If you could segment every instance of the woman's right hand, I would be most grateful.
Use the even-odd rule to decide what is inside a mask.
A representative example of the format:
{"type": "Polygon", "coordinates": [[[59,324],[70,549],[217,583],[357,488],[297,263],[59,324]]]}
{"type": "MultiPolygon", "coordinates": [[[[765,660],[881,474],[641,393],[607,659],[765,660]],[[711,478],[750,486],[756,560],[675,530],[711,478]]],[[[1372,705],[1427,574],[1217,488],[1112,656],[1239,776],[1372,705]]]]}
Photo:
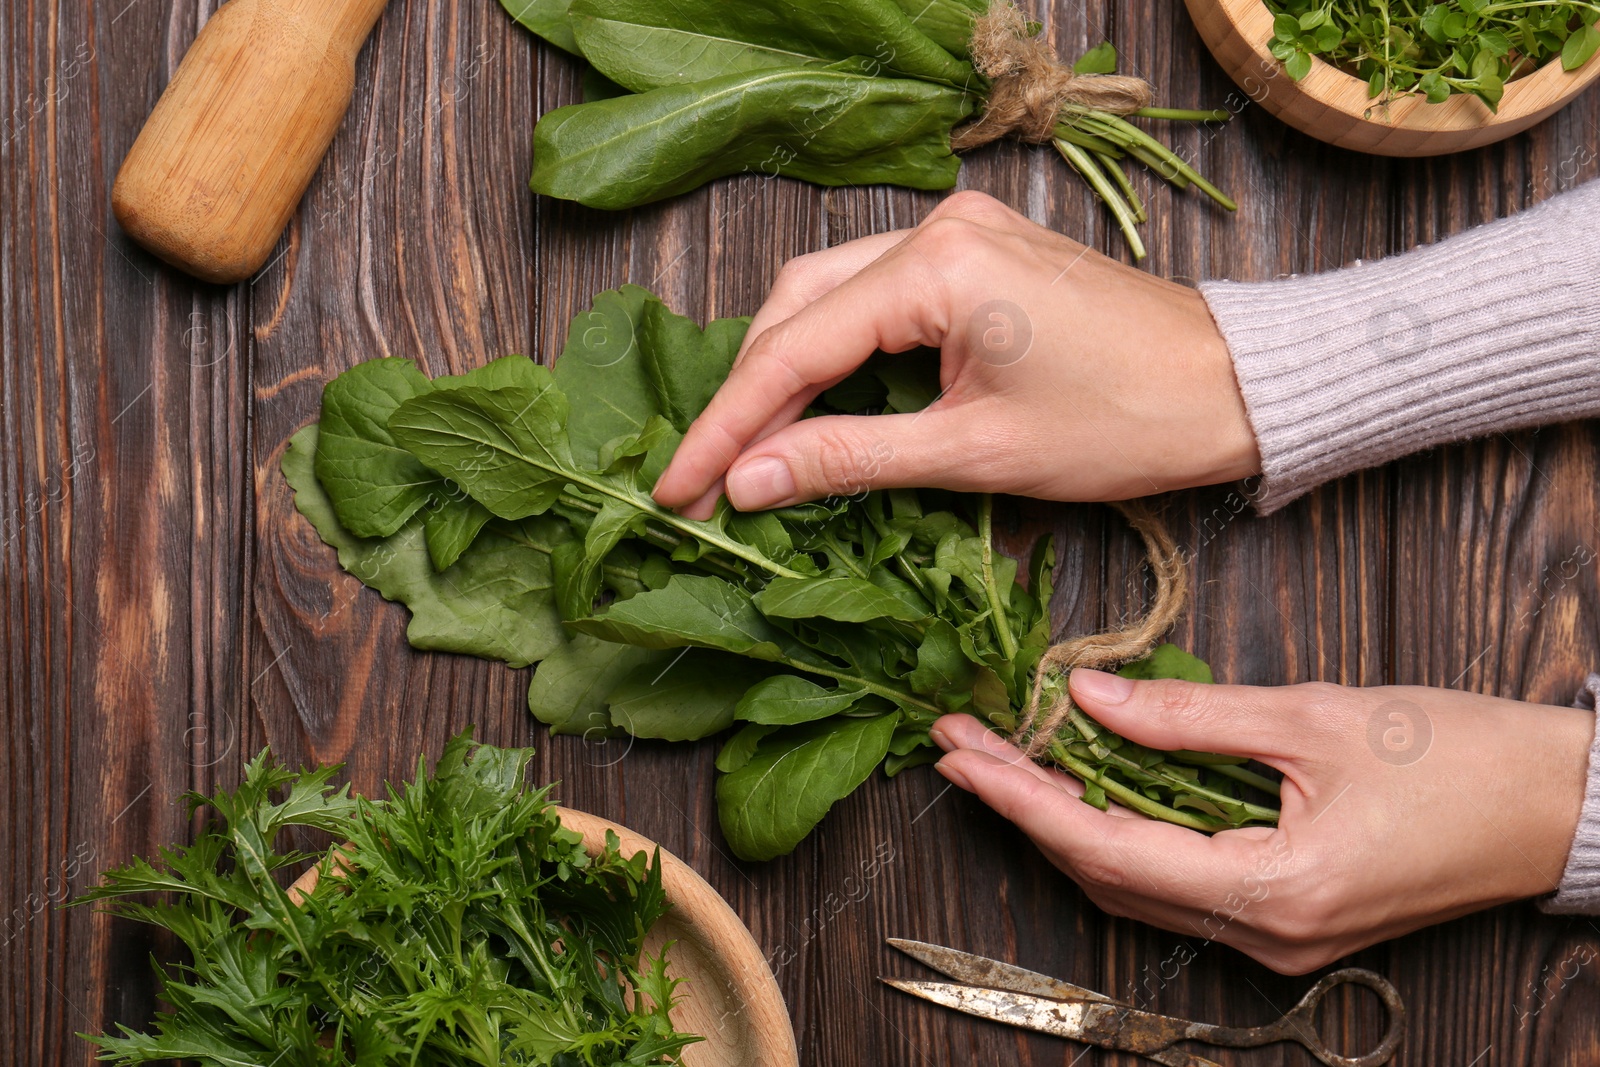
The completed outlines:
{"type": "Polygon", "coordinates": [[[797,258],[786,265],[752,324],[732,373],[689,432],[655,489],[656,500],[694,517],[707,517],[724,487],[735,508],[752,511],[869,489],[913,486],[1000,492],[1058,500],[1114,500],[1249,476],[1259,468],[1259,457],[1225,344],[1198,292],[1127,267],[1026,219],[985,195],[967,192],[948,197],[915,229],[877,235],[797,258]],[[924,345],[940,349],[940,396],[923,413],[799,419],[814,398],[860,366],[875,350],[902,351],[924,345]]]}

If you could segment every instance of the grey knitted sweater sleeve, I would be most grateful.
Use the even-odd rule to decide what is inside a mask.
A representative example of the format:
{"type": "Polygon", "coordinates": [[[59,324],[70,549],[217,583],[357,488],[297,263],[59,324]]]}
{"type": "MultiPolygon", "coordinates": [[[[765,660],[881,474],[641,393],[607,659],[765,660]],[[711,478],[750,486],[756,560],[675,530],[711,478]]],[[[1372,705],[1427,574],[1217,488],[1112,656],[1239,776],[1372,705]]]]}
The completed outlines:
{"type": "MultiPolygon", "coordinates": [[[[1600,415],[1600,242],[1589,231],[1600,210],[1600,180],[1518,214],[1393,258],[1322,274],[1258,283],[1206,282],[1200,288],[1230,350],[1262,461],[1263,482],[1256,502],[1262,513],[1273,511],[1324,481],[1439,444],[1503,431],[1600,415]]],[[[1558,891],[1540,903],[1549,912],[1600,914],[1600,737],[1596,731],[1580,819],[1558,891]]],[[[1577,704],[1594,709],[1600,675],[1591,675],[1577,704]]]]}
{"type": "Polygon", "coordinates": [[[1199,287],[1228,345],[1261,455],[1263,482],[1255,503],[1267,514],[1324,481],[1439,444],[1501,431],[1600,415],[1600,243],[1591,230],[1600,210],[1599,180],[1516,215],[1395,257],[1320,274],[1257,283],[1205,282],[1199,287]]]}

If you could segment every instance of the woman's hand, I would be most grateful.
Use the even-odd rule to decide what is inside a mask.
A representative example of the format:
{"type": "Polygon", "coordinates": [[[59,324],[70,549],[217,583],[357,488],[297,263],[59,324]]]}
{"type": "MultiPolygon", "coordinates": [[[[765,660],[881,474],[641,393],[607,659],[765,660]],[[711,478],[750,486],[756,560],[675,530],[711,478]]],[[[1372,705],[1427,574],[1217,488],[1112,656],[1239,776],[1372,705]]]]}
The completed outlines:
{"type": "Polygon", "coordinates": [[[917,228],[857,240],[788,262],[754,320],[730,377],[688,433],[654,492],[659,503],[705,518],[724,487],[734,506],[749,511],[875,488],[926,486],[1076,500],[1123,499],[1246,476],[1258,470],[1259,458],[1225,345],[1199,293],[1116,263],[973,192],[949,196],[917,228]],[[880,349],[896,353],[921,345],[940,348],[942,395],[923,413],[869,417],[826,417],[797,421],[808,403],[880,349]]]}
{"type": "Polygon", "coordinates": [[[1280,972],[1302,974],[1382,939],[1495,904],[1550,892],[1560,880],[1583,800],[1593,713],[1421,687],[1352,688],[1323,684],[1268,688],[1132,680],[1080,669],[1069,676],[1072,696],[1089,715],[1135,742],[1158,748],[1218,751],[1250,756],[1284,772],[1280,825],[1203,834],[1120,811],[1101,812],[1081,802],[1078,781],[1033,764],[972,717],[954,714],[938,721],[932,736],[948,753],[937,766],[944,775],[1017,824],[1104,911],[1232,946],[1280,972]]]}

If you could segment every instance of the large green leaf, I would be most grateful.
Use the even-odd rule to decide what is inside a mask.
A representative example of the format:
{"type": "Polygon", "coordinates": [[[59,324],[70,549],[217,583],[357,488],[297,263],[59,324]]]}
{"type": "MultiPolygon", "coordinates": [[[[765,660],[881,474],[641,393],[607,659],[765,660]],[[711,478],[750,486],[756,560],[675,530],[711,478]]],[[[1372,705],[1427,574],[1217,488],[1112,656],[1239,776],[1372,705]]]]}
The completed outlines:
{"type": "Polygon", "coordinates": [[[565,430],[569,410],[561,391],[548,382],[537,390],[525,388],[488,389],[463,387],[424,394],[400,404],[387,424],[395,439],[432,469],[462,485],[482,505],[501,518],[516,519],[543,513],[558,498],[576,467],[569,450],[565,430]]]}
{"type": "Polygon", "coordinates": [[[558,534],[547,527],[545,545],[519,531],[485,531],[471,550],[445,572],[434,571],[419,522],[413,521],[388,538],[358,538],[340,526],[329,499],[315,476],[313,458],[318,448],[318,428],[312,424],[292,437],[280,466],[295,495],[295,508],[312,523],[322,540],[337,549],[341,566],[388,599],[404,603],[413,615],[406,634],[413,647],[501,660],[520,668],[538,660],[564,643],[563,629],[553,604],[549,544],[558,534]]]}
{"type": "Polygon", "coordinates": [[[602,638],[653,648],[696,646],[717,649],[768,661],[784,661],[792,651],[792,638],[765,619],[755,607],[748,592],[722,579],[702,575],[676,574],[663,589],[647,591],[614,604],[599,615],[570,622],[575,628],[602,638]]]}
{"type": "Polygon", "coordinates": [[[719,820],[734,852],[746,860],[764,860],[788,853],[812,830],[834,804],[858,787],[887,754],[900,716],[892,714],[872,718],[817,722],[786,728],[762,739],[753,756],[717,783],[719,820]]]}
{"type": "Polygon", "coordinates": [[[569,10],[571,0],[501,0],[502,5],[508,13],[522,25],[549,43],[570,53],[578,54],[579,50],[570,21],[569,10]]]}
{"type": "Polygon", "coordinates": [[[751,687],[738,702],[735,712],[737,718],[744,721],[773,725],[791,725],[823,719],[850,709],[860,702],[867,692],[862,688],[842,686],[830,691],[805,678],[790,674],[780,674],[768,678],[751,687]]]}
{"type": "Polygon", "coordinates": [[[431,391],[432,383],[408,360],[391,358],[366,361],[337,376],[323,390],[321,431],[316,458],[316,474],[342,526],[357,537],[389,537],[429,501],[429,496],[439,489],[442,480],[393,439],[387,428],[388,419],[404,401],[431,391]]]}
{"type": "Polygon", "coordinates": [[[576,634],[570,641],[547,655],[535,671],[528,693],[528,705],[534,716],[551,727],[552,733],[578,735],[593,739],[611,733],[613,726],[607,709],[612,690],[638,666],[653,664],[658,671],[671,662],[674,652],[648,649],[606,641],[584,634],[576,634]]]}
{"type": "Polygon", "coordinates": [[[897,4],[917,29],[934,41],[953,56],[965,59],[970,55],[970,43],[974,20],[988,10],[990,0],[896,0],[897,4]]]}
{"type": "Polygon", "coordinates": [[[949,147],[949,131],[970,113],[974,101],[963,91],[931,83],[827,69],[779,69],[729,75],[684,86],[670,86],[634,95],[559,108],[547,113],[535,126],[534,169],[529,183],[535,192],[608,209],[628,208],[685,192],[715,178],[738,173],[781,174],[828,185],[890,183],[921,189],[945,189],[954,185],[960,163],[949,147]]]}
{"type": "Polygon", "coordinates": [[[638,667],[612,691],[610,698],[610,719],[633,736],[669,740],[697,740],[720,732],[735,723],[735,710],[746,691],[770,672],[770,668],[745,658],[692,647],[672,656],[664,666],[652,663],[638,667]]]}
{"type": "Polygon", "coordinates": [[[849,576],[831,576],[799,579],[775,578],[754,596],[756,604],[763,614],[771,618],[803,619],[818,618],[857,623],[883,619],[917,622],[927,617],[927,613],[866,579],[849,576]]]}
{"type": "Polygon", "coordinates": [[[570,22],[581,53],[611,80],[636,91],[694,83],[728,75],[775,68],[820,67],[858,57],[871,72],[965,87],[974,79],[972,67],[934,43],[892,0],[739,0],[676,0],[668,5],[655,0],[572,0],[570,22]]]}

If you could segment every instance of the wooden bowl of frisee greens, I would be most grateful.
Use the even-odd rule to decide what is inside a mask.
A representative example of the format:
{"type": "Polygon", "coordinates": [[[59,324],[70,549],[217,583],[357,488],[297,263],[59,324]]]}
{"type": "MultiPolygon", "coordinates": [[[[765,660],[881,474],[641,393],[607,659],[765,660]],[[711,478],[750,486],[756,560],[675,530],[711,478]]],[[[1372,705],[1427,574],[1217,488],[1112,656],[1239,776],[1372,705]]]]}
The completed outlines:
{"type": "Polygon", "coordinates": [[[1476,148],[1520,133],[1557,111],[1600,77],[1600,32],[1585,5],[1505,0],[1418,0],[1404,26],[1381,22],[1383,11],[1403,9],[1374,0],[1275,0],[1276,12],[1263,0],[1185,0],[1197,29],[1216,59],[1248,98],[1297,130],[1339,147],[1388,156],[1430,156],[1476,148]],[[1414,57],[1419,48],[1447,56],[1426,85],[1397,86],[1395,80],[1421,79],[1414,57]],[[1336,46],[1329,40],[1341,27],[1338,10],[1372,16],[1365,32],[1353,27],[1336,46]],[[1387,42],[1394,62],[1379,62],[1378,42],[1387,42]],[[1537,65],[1523,49],[1545,56],[1537,65]],[[1337,56],[1336,62],[1325,62],[1318,52],[1337,56]]]}
{"type": "MultiPolygon", "coordinates": [[[[774,1067],[798,1067],[798,1053],[785,1003],[759,945],[722,897],[688,864],[632,830],[592,814],[556,806],[563,827],[582,836],[585,849],[594,856],[605,848],[607,833],[615,834],[624,857],[641,852],[659,857],[662,887],[672,908],[651,927],[643,945],[649,954],[659,953],[667,944],[672,976],[681,980],[671,1014],[676,1028],[705,1038],[682,1052],[684,1067],[745,1067],[756,1064],[774,1067]]],[[[312,892],[325,865],[321,863],[306,870],[289,888],[291,899],[300,899],[312,892]]]]}

